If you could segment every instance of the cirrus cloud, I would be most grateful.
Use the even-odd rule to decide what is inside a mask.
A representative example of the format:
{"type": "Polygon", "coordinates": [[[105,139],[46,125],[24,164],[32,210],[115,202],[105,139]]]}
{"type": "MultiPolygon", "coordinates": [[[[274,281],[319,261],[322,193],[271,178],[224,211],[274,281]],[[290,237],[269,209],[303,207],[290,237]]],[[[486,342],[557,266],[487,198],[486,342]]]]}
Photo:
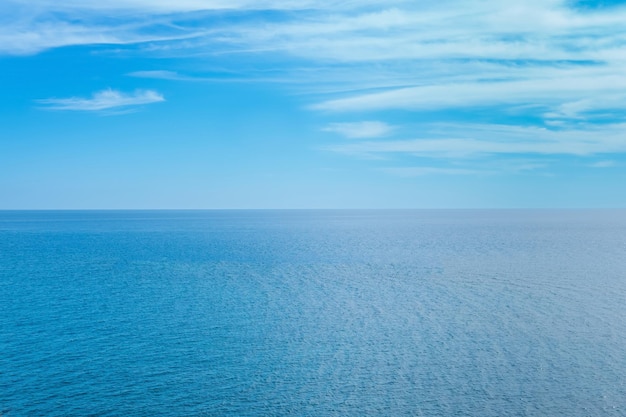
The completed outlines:
{"type": "Polygon", "coordinates": [[[89,98],[76,97],[64,98],[53,98],[36,100],[46,110],[65,111],[99,111],[111,109],[128,108],[165,101],[165,98],[158,92],[151,90],[137,90],[131,93],[126,93],[111,89],[108,89],[96,92],[89,98]]]}
{"type": "Polygon", "coordinates": [[[350,139],[371,138],[386,136],[394,130],[394,127],[386,123],[378,121],[361,121],[363,122],[340,123],[333,123],[324,128],[323,131],[333,132],[344,136],[350,139]]]}
{"type": "MultiPolygon", "coordinates": [[[[329,123],[322,129],[352,139],[369,139],[327,147],[332,151],[383,156],[397,153],[443,156],[530,154],[591,155],[626,152],[622,134],[626,120],[622,110],[626,104],[626,7],[587,6],[590,2],[563,0],[529,0],[522,2],[498,2],[494,0],[447,0],[428,2],[358,0],[317,2],[310,0],[219,0],[210,2],[199,0],[113,0],[109,2],[87,2],[76,0],[8,0],[0,4],[0,54],[26,54],[69,45],[112,44],[124,46],[126,53],[144,57],[179,57],[187,62],[193,76],[185,75],[185,67],[171,66],[127,73],[135,77],[175,81],[231,82],[241,80],[281,84],[303,93],[303,106],[316,111],[314,117],[345,115],[361,122],[329,123]],[[448,123],[445,134],[430,136],[425,122],[415,128],[416,135],[398,139],[397,131],[409,131],[400,120],[429,120],[418,113],[428,113],[448,122],[462,112],[467,130],[460,132],[448,123]],[[234,70],[237,76],[215,77],[205,68],[218,62],[225,72],[234,70]],[[382,120],[393,111],[398,130],[382,120]],[[394,132],[394,140],[375,141],[394,132]]],[[[159,93],[150,90],[129,93],[106,89],[88,98],[53,98],[38,101],[46,109],[91,111],[131,107],[165,100],[159,93]]]]}

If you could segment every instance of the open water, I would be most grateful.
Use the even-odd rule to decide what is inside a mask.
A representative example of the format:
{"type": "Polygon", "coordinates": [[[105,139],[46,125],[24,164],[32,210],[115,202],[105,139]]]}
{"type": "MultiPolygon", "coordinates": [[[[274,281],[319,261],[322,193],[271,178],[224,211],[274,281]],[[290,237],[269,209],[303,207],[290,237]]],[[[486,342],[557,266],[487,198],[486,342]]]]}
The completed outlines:
{"type": "Polygon", "coordinates": [[[626,211],[449,211],[104,211],[0,212],[0,416],[35,416],[626,416],[626,211]]]}

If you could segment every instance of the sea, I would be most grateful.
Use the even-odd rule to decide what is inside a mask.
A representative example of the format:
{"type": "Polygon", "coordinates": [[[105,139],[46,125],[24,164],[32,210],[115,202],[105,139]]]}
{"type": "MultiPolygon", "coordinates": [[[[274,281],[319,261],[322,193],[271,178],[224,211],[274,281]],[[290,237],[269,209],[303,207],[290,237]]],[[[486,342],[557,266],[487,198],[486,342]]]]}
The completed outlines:
{"type": "Polygon", "coordinates": [[[626,415],[626,210],[200,210],[196,211],[0,211],[0,416],[622,416],[626,415]]]}

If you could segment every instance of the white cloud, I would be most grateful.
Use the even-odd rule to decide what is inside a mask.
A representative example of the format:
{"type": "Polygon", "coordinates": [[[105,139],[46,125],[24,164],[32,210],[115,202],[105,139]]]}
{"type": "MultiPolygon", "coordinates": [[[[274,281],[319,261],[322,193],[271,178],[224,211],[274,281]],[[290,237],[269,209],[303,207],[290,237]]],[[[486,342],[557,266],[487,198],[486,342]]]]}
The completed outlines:
{"type": "Polygon", "coordinates": [[[563,0],[512,2],[446,0],[435,3],[391,4],[378,9],[355,9],[350,13],[330,9],[325,13],[306,14],[302,19],[251,25],[245,23],[222,29],[232,51],[256,51],[260,53],[285,53],[307,60],[320,69],[316,74],[318,91],[340,93],[318,101],[310,108],[332,112],[372,112],[391,109],[416,111],[497,106],[502,109],[532,105],[539,108],[548,122],[586,118],[592,113],[616,116],[626,103],[626,83],[622,74],[626,71],[626,8],[601,8],[593,11],[574,9],[571,2],[563,0]],[[379,88],[388,91],[366,91],[379,88]]]}
{"type": "MultiPolygon", "coordinates": [[[[154,56],[180,56],[195,63],[193,77],[174,71],[140,71],[129,74],[136,77],[209,82],[236,81],[291,82],[290,87],[308,95],[311,108],[325,113],[350,112],[363,119],[379,119],[378,111],[397,110],[416,112],[484,109],[509,115],[516,112],[518,126],[487,125],[465,125],[462,132],[451,125],[441,126],[443,133],[428,125],[414,139],[379,142],[373,140],[339,144],[331,149],[339,152],[382,155],[395,152],[444,157],[510,153],[591,155],[626,151],[623,136],[626,100],[626,7],[579,9],[570,0],[527,0],[519,3],[490,0],[441,0],[436,2],[353,0],[331,0],[322,2],[310,0],[115,0],[100,2],[76,0],[6,0],[0,3],[0,54],[25,54],[68,45],[108,44],[129,45],[126,52],[154,56]],[[199,69],[216,61],[237,75],[231,78],[205,76],[199,69]],[[529,128],[530,124],[551,126],[547,129],[529,128]],[[254,12],[269,9],[272,13],[254,12]]],[[[157,92],[152,97],[108,91],[90,98],[47,99],[39,102],[51,109],[97,110],[164,100],[157,92]]],[[[391,133],[391,127],[383,122],[335,123],[325,128],[349,138],[373,139],[391,133]]]]}
{"type": "Polygon", "coordinates": [[[181,80],[179,81],[195,80],[191,77],[183,76],[178,73],[173,71],[163,70],[152,70],[148,71],[137,71],[126,74],[129,76],[141,78],[161,79],[168,80],[181,80]]]}
{"type": "MultiPolygon", "coordinates": [[[[163,39],[162,27],[168,27],[179,35],[192,33],[201,38],[198,43],[178,46],[203,48],[224,42],[226,51],[280,51],[314,60],[328,60],[348,62],[420,59],[558,59],[615,59],[626,55],[622,47],[626,34],[626,29],[623,24],[626,12],[623,8],[591,12],[574,10],[568,0],[527,1],[522,3],[475,0],[446,0],[435,2],[386,1],[383,5],[375,0],[330,0],[322,2],[310,0],[116,0],[98,2],[77,0],[5,0],[0,10],[5,17],[3,34],[7,40],[41,33],[40,24],[44,22],[57,26],[80,23],[83,28],[95,27],[121,43],[135,42],[139,38],[163,39]],[[260,15],[253,18],[214,19],[202,12],[211,11],[223,13],[268,10],[289,12],[284,19],[265,21],[260,15]],[[101,18],[105,13],[108,18],[106,26],[101,18]],[[60,21],[59,13],[68,17],[60,21]]],[[[60,38],[56,43],[42,38],[39,50],[64,44],[89,43],[89,32],[82,38],[60,38]]],[[[7,43],[2,50],[9,53],[12,47],[7,43]]],[[[53,27],[49,34],[56,33],[53,27]]]]}
{"type": "Polygon", "coordinates": [[[137,90],[132,93],[124,93],[116,90],[108,89],[94,93],[91,98],[82,98],[78,97],[64,98],[54,98],[37,100],[38,103],[42,105],[44,109],[62,111],[98,111],[111,109],[135,107],[141,105],[165,101],[164,97],[160,93],[150,90],[137,90]]]}
{"type": "Polygon", "coordinates": [[[314,105],[313,109],[333,111],[372,111],[388,109],[402,109],[425,110],[448,108],[454,108],[506,104],[510,105],[531,103],[546,106],[559,105],[560,113],[564,115],[577,113],[578,109],[591,109],[593,101],[578,99],[593,94],[598,95],[594,102],[601,102],[603,97],[609,96],[612,105],[626,101],[626,93],[616,94],[616,91],[626,89],[626,78],[604,71],[586,70],[584,75],[582,70],[546,70],[544,76],[532,79],[483,82],[479,81],[449,84],[444,83],[395,89],[381,92],[354,95],[344,98],[330,100],[314,105]],[[585,104],[563,110],[563,106],[572,101],[585,104]]]}
{"type": "Polygon", "coordinates": [[[136,71],[125,74],[131,77],[153,79],[157,79],[174,81],[193,82],[216,83],[278,83],[280,82],[287,83],[291,82],[287,79],[277,79],[276,77],[260,74],[256,74],[251,71],[247,73],[228,71],[217,71],[206,76],[188,75],[174,71],[164,70],[151,70],[147,71],[136,71]]]}
{"type": "Polygon", "coordinates": [[[107,11],[141,11],[147,13],[169,13],[216,10],[292,10],[325,8],[330,9],[339,9],[377,3],[373,0],[346,1],[336,0],[327,0],[322,7],[316,0],[179,0],[175,1],[169,0],[109,0],[100,2],[79,0],[5,0],[8,5],[21,6],[43,10],[68,11],[90,11],[94,12],[107,11]]]}
{"type": "Polygon", "coordinates": [[[373,138],[385,136],[392,132],[394,128],[386,123],[378,121],[361,121],[363,122],[341,123],[332,123],[322,130],[337,133],[351,139],[369,138],[373,138]]]}
{"type": "Polygon", "coordinates": [[[626,152],[626,143],[623,133],[626,129],[626,124],[617,124],[597,126],[590,125],[581,127],[558,130],[528,127],[495,125],[458,124],[433,126],[429,129],[425,129],[424,136],[414,139],[387,141],[363,141],[334,145],[324,148],[330,151],[353,155],[369,155],[376,156],[388,154],[403,154],[430,158],[449,159],[470,158],[487,155],[506,155],[523,154],[546,155],[569,155],[586,156],[626,152]]]}
{"type": "Polygon", "coordinates": [[[197,32],[185,33],[173,30],[167,31],[154,31],[150,33],[141,33],[145,26],[150,26],[145,23],[123,24],[112,26],[87,22],[78,23],[53,20],[42,21],[21,21],[0,25],[0,54],[21,55],[34,54],[45,50],[59,47],[79,45],[129,45],[150,42],[172,42],[197,37],[197,32]]]}
{"type": "Polygon", "coordinates": [[[345,13],[333,7],[321,6],[327,8],[323,13],[308,15],[303,19],[263,25],[245,25],[230,28],[231,39],[247,46],[268,47],[306,57],[344,62],[419,59],[457,59],[462,58],[485,59],[548,59],[553,60],[607,58],[606,52],[619,49],[624,40],[625,30],[623,23],[626,10],[622,9],[590,13],[573,10],[568,1],[520,2],[505,2],[470,0],[453,0],[427,3],[400,4],[387,2],[377,10],[362,10],[357,7],[345,13]]]}

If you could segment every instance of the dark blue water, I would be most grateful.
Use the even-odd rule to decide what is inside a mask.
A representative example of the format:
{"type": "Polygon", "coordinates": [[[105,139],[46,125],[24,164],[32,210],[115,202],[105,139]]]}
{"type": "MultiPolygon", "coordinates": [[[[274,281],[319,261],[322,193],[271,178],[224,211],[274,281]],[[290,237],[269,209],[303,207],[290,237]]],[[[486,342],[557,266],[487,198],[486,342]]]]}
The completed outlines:
{"type": "Polygon", "coordinates": [[[0,212],[0,416],[257,416],[280,415],[311,416],[626,416],[626,211],[222,211],[104,212],[0,212]]]}

